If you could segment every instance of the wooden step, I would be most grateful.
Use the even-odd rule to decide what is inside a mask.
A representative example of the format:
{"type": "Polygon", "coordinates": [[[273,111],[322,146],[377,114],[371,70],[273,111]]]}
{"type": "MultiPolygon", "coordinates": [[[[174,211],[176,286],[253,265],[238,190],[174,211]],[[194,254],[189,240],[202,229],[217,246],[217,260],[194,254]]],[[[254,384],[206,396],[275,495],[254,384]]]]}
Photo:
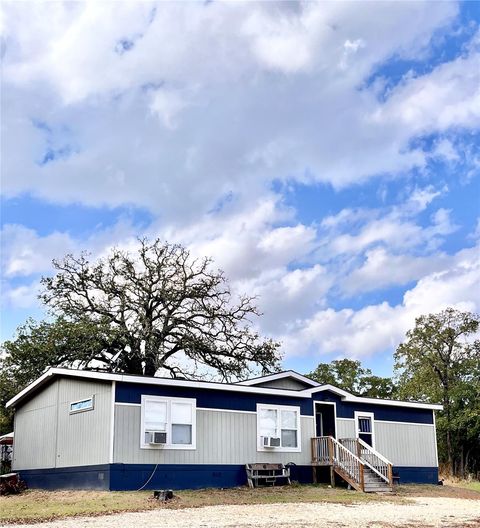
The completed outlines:
{"type": "Polygon", "coordinates": [[[373,492],[392,492],[391,488],[387,485],[369,485],[365,484],[364,490],[366,493],[373,492]]]}

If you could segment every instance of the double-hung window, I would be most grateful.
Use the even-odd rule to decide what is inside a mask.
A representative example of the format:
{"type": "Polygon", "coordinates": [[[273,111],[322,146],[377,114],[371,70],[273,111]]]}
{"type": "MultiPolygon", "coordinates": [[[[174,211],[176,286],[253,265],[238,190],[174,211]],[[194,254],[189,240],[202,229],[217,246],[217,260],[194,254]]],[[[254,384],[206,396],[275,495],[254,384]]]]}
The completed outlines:
{"type": "Polygon", "coordinates": [[[196,399],[172,398],[143,395],[141,407],[141,435],[140,442],[141,448],[148,449],[156,448],[175,449],[195,449],[196,429],[196,399]]]}
{"type": "Polygon", "coordinates": [[[275,445],[275,451],[294,452],[301,452],[300,407],[269,405],[257,404],[257,445],[259,451],[272,450],[271,445],[275,445]],[[276,439],[273,442],[265,439],[270,438],[276,439]]]}

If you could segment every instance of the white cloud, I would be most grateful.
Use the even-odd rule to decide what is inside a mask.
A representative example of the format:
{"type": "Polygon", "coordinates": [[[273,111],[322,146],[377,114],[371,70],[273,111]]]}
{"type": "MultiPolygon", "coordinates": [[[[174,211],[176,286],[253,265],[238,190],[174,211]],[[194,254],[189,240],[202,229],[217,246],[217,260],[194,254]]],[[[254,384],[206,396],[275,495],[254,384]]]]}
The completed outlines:
{"type": "Polygon", "coordinates": [[[381,121],[396,122],[406,124],[410,133],[427,133],[435,131],[443,131],[453,126],[474,128],[480,126],[480,55],[475,51],[465,57],[461,57],[451,62],[441,64],[429,74],[407,80],[394,91],[384,107],[378,109],[375,117],[381,121]]]}
{"type": "Polygon", "coordinates": [[[159,89],[155,93],[152,98],[151,107],[152,112],[158,115],[166,127],[170,129],[176,128],[177,124],[176,120],[178,115],[188,104],[180,94],[176,92],[159,89]]]}
{"type": "Polygon", "coordinates": [[[38,281],[33,281],[30,283],[21,285],[16,287],[12,287],[7,284],[2,289],[2,300],[1,298],[2,309],[12,310],[10,309],[35,309],[39,306],[38,295],[40,290],[38,281]]]}
{"type": "Polygon", "coordinates": [[[396,255],[389,253],[385,248],[379,247],[366,251],[366,261],[359,267],[353,270],[342,283],[342,289],[351,296],[357,292],[364,292],[381,289],[393,285],[397,286],[407,284],[408,282],[415,281],[433,271],[444,268],[446,261],[451,260],[445,254],[437,253],[433,255],[424,257],[405,254],[396,255]]]}
{"type": "MultiPolygon", "coordinates": [[[[242,3],[238,2],[178,3],[116,2],[58,3],[40,4],[4,3],[5,25],[2,113],[6,129],[2,155],[2,192],[8,197],[28,193],[49,201],[112,207],[129,203],[152,210],[157,218],[144,234],[187,244],[195,255],[211,255],[228,276],[235,291],[257,294],[264,314],[261,331],[283,338],[289,354],[345,353],[360,357],[393,347],[421,311],[437,311],[448,304],[471,307],[476,269],[470,251],[452,256],[438,250],[442,243],[456,228],[450,210],[432,205],[448,188],[405,184],[403,201],[396,207],[345,209],[312,225],[301,223],[271,190],[273,182],[325,182],[337,189],[386,174],[393,178],[413,168],[423,169],[432,158],[456,162],[465,149],[446,137],[436,141],[430,153],[410,144],[419,135],[470,129],[479,126],[479,53],[473,45],[459,58],[439,65],[426,75],[408,75],[382,97],[383,79],[364,84],[377,67],[393,57],[408,59],[428,56],[432,34],[454,22],[459,10],[454,2],[346,3],[242,3]],[[381,303],[359,309],[329,309],[332,294],[352,295],[418,280],[398,306],[381,303]]],[[[32,277],[49,272],[51,258],[85,248],[103,256],[114,243],[133,249],[138,228],[123,222],[82,239],[56,232],[44,236],[18,225],[4,228],[3,271],[8,278],[32,277]]],[[[36,281],[6,289],[11,303],[24,306],[33,300],[36,281]]],[[[478,154],[467,154],[478,170],[478,154]]]]}
{"type": "Polygon", "coordinates": [[[2,275],[5,277],[21,277],[44,272],[51,269],[51,262],[52,258],[58,258],[75,248],[75,244],[68,234],[64,233],[55,232],[47,236],[41,237],[33,230],[19,225],[7,225],[1,230],[2,250],[2,275]]]}
{"type": "Polygon", "coordinates": [[[451,162],[458,161],[460,157],[455,147],[452,142],[445,138],[443,138],[436,142],[433,151],[433,156],[444,159],[451,162]]]}
{"type": "Polygon", "coordinates": [[[28,6],[13,3],[4,5],[6,32],[5,38],[3,120],[9,131],[4,143],[4,193],[9,196],[29,192],[53,202],[116,206],[129,202],[150,209],[165,219],[188,223],[197,214],[205,214],[229,191],[245,204],[264,193],[274,179],[329,182],[338,188],[388,172],[395,174],[426,165],[426,153],[408,147],[410,140],[420,131],[475,124],[475,49],[468,56],[441,66],[424,76],[406,80],[391,92],[386,104],[378,100],[375,86],[359,88],[379,64],[393,56],[413,57],[426,51],[432,32],[453,22],[459,8],[453,3],[410,3],[361,5],[356,3],[252,4],[214,2],[209,4],[116,2],[113,6],[96,2],[71,4],[52,3],[28,6]],[[450,108],[449,119],[440,119],[431,99],[440,90],[442,108],[450,108]],[[428,100],[428,104],[415,119],[405,117],[411,107],[417,113],[416,93],[428,100]],[[47,148],[55,158],[42,165],[47,148]],[[54,133],[34,125],[44,122],[54,133]]]}
{"type": "Polygon", "coordinates": [[[478,292],[480,281],[480,272],[479,247],[464,250],[457,254],[453,265],[426,275],[411,289],[406,292],[402,303],[394,306],[384,302],[379,304],[366,306],[358,310],[344,309],[336,311],[330,308],[318,311],[309,318],[298,323],[295,331],[283,336],[284,348],[288,356],[301,356],[309,355],[319,361],[327,354],[339,354],[343,356],[355,358],[366,358],[395,348],[404,339],[406,331],[414,326],[415,318],[423,314],[436,313],[450,306],[461,310],[478,311],[480,307],[478,292]]]}
{"type": "Polygon", "coordinates": [[[128,240],[134,237],[134,227],[127,220],[120,220],[116,225],[103,229],[98,229],[85,239],[74,238],[68,232],[54,232],[44,236],[40,235],[33,229],[27,228],[21,225],[9,224],[5,225],[0,233],[2,244],[2,257],[1,261],[2,275],[5,279],[27,278],[50,273],[52,269],[52,259],[60,259],[70,253],[77,254],[82,251],[88,251],[95,258],[114,245],[128,240]]]}

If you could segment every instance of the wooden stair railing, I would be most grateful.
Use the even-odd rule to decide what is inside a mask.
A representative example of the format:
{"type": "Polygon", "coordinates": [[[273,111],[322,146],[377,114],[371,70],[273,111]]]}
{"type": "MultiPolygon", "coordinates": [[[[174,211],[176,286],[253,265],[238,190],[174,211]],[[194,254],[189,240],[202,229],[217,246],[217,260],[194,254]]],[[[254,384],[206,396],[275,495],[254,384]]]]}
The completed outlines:
{"type": "Polygon", "coordinates": [[[354,488],[359,491],[364,491],[364,463],[352,452],[333,437],[330,436],[326,437],[318,437],[312,438],[312,465],[327,465],[332,467],[335,472],[354,488]]]}
{"type": "Polygon", "coordinates": [[[387,459],[362,440],[358,438],[348,438],[340,440],[340,443],[353,453],[370,469],[384,481],[393,489],[393,464],[387,459]]]}

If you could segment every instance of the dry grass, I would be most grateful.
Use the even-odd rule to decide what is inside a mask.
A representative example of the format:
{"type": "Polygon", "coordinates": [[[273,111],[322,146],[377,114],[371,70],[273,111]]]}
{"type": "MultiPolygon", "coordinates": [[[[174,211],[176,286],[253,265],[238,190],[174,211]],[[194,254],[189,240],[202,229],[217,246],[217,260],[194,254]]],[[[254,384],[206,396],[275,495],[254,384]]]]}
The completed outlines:
{"type": "Polygon", "coordinates": [[[410,496],[421,497],[438,497],[455,498],[480,500],[480,483],[476,482],[469,483],[465,481],[461,481],[457,482],[445,482],[443,486],[421,484],[417,485],[399,486],[397,494],[406,498],[410,496]]]}
{"type": "Polygon", "coordinates": [[[97,515],[125,511],[133,511],[153,509],[157,506],[156,501],[148,500],[152,493],[146,492],[133,493],[127,492],[88,491],[49,491],[28,490],[20,495],[0,497],[0,525],[9,522],[19,522],[39,521],[81,515],[97,515]]]}
{"type": "Polygon", "coordinates": [[[478,481],[469,481],[471,482],[467,482],[463,485],[462,486],[480,493],[480,482],[478,481]]]}
{"type": "Polygon", "coordinates": [[[385,497],[364,494],[339,488],[332,489],[321,485],[317,486],[298,486],[252,489],[247,488],[191,490],[179,491],[173,500],[165,504],[152,499],[152,492],[65,491],[43,491],[29,490],[21,495],[4,497],[0,497],[0,525],[9,522],[23,523],[35,520],[39,521],[83,515],[103,515],[117,512],[150,510],[157,508],[186,508],[221,505],[261,504],[315,502],[354,503],[385,500],[385,497]]]}
{"type": "Polygon", "coordinates": [[[0,524],[40,521],[83,515],[104,515],[118,512],[150,510],[157,508],[165,508],[172,509],[222,505],[293,503],[311,503],[320,502],[348,504],[379,502],[408,503],[410,497],[426,496],[480,499],[480,492],[456,486],[400,486],[396,494],[388,495],[365,494],[340,488],[333,489],[323,485],[293,485],[283,487],[251,489],[247,488],[194,490],[179,491],[175,498],[167,504],[160,503],[152,498],[152,492],[65,491],[48,492],[31,490],[17,496],[0,497],[0,524]]]}

